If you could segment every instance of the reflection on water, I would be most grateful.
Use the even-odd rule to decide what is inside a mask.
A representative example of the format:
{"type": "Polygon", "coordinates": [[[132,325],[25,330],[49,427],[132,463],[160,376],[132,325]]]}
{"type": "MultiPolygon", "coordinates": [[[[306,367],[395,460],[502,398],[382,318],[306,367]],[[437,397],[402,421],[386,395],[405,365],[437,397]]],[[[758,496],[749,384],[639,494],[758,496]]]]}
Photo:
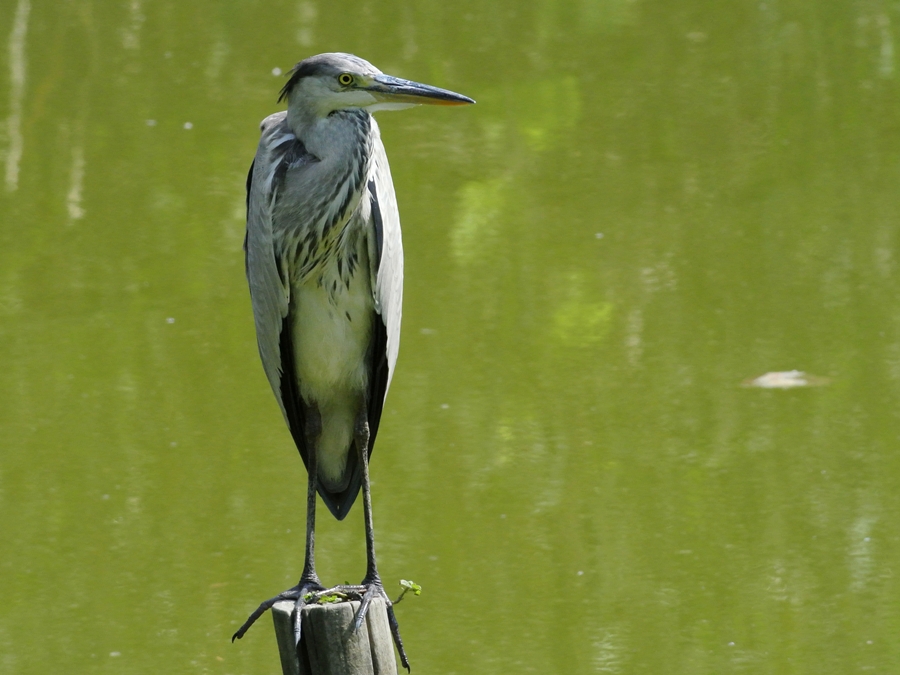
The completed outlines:
{"type": "MultiPolygon", "coordinates": [[[[160,2],[36,5],[20,0],[0,11],[8,30],[9,69],[1,81],[6,227],[0,229],[0,435],[0,562],[5,601],[0,614],[0,672],[45,673],[64,661],[68,672],[278,672],[276,646],[265,625],[235,646],[227,639],[255,602],[295,582],[302,565],[305,475],[258,363],[242,259],[244,183],[260,120],[272,111],[287,68],[310,53],[336,49],[355,51],[388,72],[465,92],[480,102],[466,111],[380,114],[404,224],[407,278],[403,346],[372,464],[375,523],[381,571],[389,585],[412,577],[425,591],[397,608],[415,672],[712,673],[896,671],[896,519],[900,317],[896,302],[900,156],[894,38],[900,15],[888,5],[775,3],[651,5],[635,1],[510,3],[449,9],[432,0],[401,6],[307,1],[289,6],[160,2]],[[828,386],[741,387],[759,378],[828,386]],[[50,638],[44,609],[50,607],[61,628],[50,638]]],[[[342,523],[321,519],[317,551],[324,581],[359,581],[364,567],[361,510],[342,523]]]]}
{"type": "Polygon", "coordinates": [[[81,146],[74,146],[72,152],[72,162],[70,187],[67,197],[67,207],[70,220],[77,220],[84,217],[84,210],[82,206],[82,197],[85,166],[84,151],[81,146]]]}
{"type": "Polygon", "coordinates": [[[766,389],[789,389],[797,387],[824,386],[830,382],[829,378],[824,378],[813,375],[797,370],[790,370],[792,371],[770,372],[755,378],[743,381],[743,386],[756,387],[766,389]]]}
{"type": "Polygon", "coordinates": [[[12,191],[18,187],[19,167],[23,151],[22,122],[22,104],[26,75],[26,63],[25,48],[30,8],[30,0],[19,0],[17,6],[9,41],[9,109],[7,121],[7,138],[5,183],[7,190],[12,191]]]}

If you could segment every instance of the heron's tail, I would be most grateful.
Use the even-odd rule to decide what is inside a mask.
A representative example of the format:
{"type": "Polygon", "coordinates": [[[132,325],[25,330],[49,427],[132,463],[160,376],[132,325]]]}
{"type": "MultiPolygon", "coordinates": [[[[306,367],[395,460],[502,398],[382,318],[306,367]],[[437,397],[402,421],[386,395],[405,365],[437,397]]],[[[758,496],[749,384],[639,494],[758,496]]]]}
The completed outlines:
{"type": "Polygon", "coordinates": [[[347,460],[341,480],[335,481],[326,478],[320,470],[318,478],[318,492],[326,506],[336,519],[342,520],[346,517],[359,494],[362,482],[362,470],[355,447],[351,444],[350,451],[347,456],[347,460]]]}

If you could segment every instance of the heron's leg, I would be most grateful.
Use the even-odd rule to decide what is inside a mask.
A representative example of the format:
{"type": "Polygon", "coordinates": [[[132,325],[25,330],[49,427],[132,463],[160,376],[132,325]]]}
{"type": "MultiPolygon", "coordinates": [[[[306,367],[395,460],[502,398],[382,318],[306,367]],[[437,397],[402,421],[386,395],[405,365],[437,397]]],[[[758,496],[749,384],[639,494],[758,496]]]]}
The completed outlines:
{"type": "Polygon", "coordinates": [[[392,604],[385,591],[377,570],[368,463],[370,432],[368,422],[367,408],[363,402],[360,406],[355,427],[355,441],[362,469],[362,484],[365,530],[367,562],[366,574],[361,584],[364,590],[358,611],[354,621],[354,630],[358,630],[364,619],[372,600],[376,597],[381,597],[385,603],[391,632],[403,666],[409,671],[410,665],[399,632],[399,626],[394,613],[392,604]]]}
{"type": "Polygon", "coordinates": [[[371,501],[368,460],[368,451],[370,434],[365,406],[361,406],[361,410],[357,417],[355,432],[355,439],[360,462],[362,467],[362,484],[367,562],[366,575],[361,584],[369,586],[370,584],[381,585],[381,581],[378,573],[375,552],[374,532],[371,501]]]}
{"type": "Polygon", "coordinates": [[[308,474],[306,545],[303,572],[297,585],[261,603],[232,637],[232,641],[240,639],[260,616],[277,602],[284,600],[295,600],[295,608],[293,613],[295,645],[299,648],[301,633],[301,611],[309,594],[324,590],[315,572],[314,551],[315,520],[317,485],[317,445],[321,430],[321,417],[315,402],[304,406],[305,436],[307,452],[308,474]]]}
{"type": "Polygon", "coordinates": [[[299,650],[301,636],[302,608],[306,603],[308,594],[324,589],[315,571],[315,529],[317,490],[317,474],[318,442],[322,428],[321,417],[316,402],[304,405],[305,430],[307,454],[308,481],[306,539],[304,567],[300,580],[295,588],[298,592],[293,613],[295,648],[299,650]]]}
{"type": "Polygon", "coordinates": [[[304,566],[299,585],[306,583],[317,585],[321,589],[321,584],[317,576],[315,569],[314,551],[315,547],[315,524],[316,512],[318,441],[322,430],[321,416],[317,406],[314,401],[311,405],[304,405],[307,458],[308,480],[307,504],[306,542],[304,566]]]}

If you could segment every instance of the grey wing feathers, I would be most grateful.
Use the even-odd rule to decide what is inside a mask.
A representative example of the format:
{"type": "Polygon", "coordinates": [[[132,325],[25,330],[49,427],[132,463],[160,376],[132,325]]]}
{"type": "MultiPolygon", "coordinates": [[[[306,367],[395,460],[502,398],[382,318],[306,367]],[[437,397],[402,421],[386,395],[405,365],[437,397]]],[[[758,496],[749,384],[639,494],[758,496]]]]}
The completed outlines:
{"type": "Polygon", "coordinates": [[[398,208],[386,154],[380,138],[376,137],[373,150],[373,169],[370,175],[370,192],[373,196],[373,214],[370,220],[369,248],[375,306],[386,329],[386,353],[388,372],[384,395],[389,387],[398,356],[402,310],[403,280],[403,251],[398,208]]]}
{"type": "Polygon", "coordinates": [[[283,321],[288,312],[289,292],[286,279],[282,278],[275,255],[272,215],[272,205],[275,187],[275,172],[280,162],[279,146],[293,138],[285,124],[286,113],[282,112],[267,117],[261,124],[262,133],[259,147],[248,177],[246,253],[246,266],[260,355],[266,375],[284,414],[285,408],[280,392],[282,368],[280,343],[283,321]]]}

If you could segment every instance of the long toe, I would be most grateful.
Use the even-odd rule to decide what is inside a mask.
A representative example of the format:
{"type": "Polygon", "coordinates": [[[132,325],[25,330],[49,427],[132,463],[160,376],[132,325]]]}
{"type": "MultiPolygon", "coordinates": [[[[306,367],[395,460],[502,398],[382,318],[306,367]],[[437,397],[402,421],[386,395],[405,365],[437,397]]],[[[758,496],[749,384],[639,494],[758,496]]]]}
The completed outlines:
{"type": "Polygon", "coordinates": [[[365,618],[372,600],[377,597],[383,598],[388,608],[391,608],[391,603],[386,594],[381,584],[371,584],[366,589],[361,599],[359,608],[355,617],[353,626],[354,632],[359,630],[365,618]]]}
{"type": "Polygon", "coordinates": [[[406,654],[399,630],[399,625],[394,612],[392,605],[388,604],[387,609],[388,620],[392,636],[403,666],[409,674],[411,670],[408,658],[406,654]]]}
{"type": "Polygon", "coordinates": [[[297,596],[293,593],[294,589],[289,590],[262,602],[257,609],[253,611],[241,627],[236,631],[232,637],[232,643],[237,639],[241,639],[244,635],[260,616],[273,606],[276,602],[287,599],[293,599],[297,596]]]}
{"type": "Polygon", "coordinates": [[[300,654],[300,643],[302,635],[301,631],[302,627],[302,609],[307,603],[306,599],[307,595],[303,593],[296,601],[292,616],[293,618],[294,646],[299,658],[300,654]]]}
{"type": "MultiPolygon", "coordinates": [[[[257,609],[253,611],[241,627],[236,631],[232,637],[232,642],[243,637],[256,620],[277,602],[284,600],[294,600],[299,604],[307,594],[317,592],[323,589],[322,585],[317,580],[311,581],[302,581],[297,585],[269,599],[262,602],[257,609]]],[[[299,626],[296,626],[295,631],[299,642],[299,626]]],[[[299,621],[299,612],[298,617],[295,621],[299,621]]]]}

